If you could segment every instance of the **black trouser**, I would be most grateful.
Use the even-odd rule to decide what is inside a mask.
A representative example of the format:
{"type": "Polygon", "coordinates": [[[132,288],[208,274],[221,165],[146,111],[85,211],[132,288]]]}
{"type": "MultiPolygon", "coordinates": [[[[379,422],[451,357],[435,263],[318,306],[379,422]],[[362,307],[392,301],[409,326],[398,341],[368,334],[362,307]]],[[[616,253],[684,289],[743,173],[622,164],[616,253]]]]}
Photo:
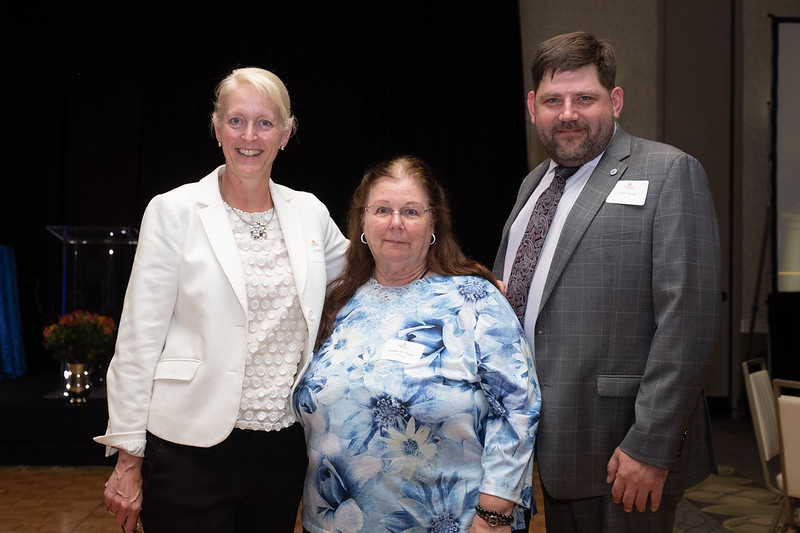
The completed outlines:
{"type": "Polygon", "coordinates": [[[208,449],[179,445],[159,438],[149,433],[143,466],[143,490],[142,525],[147,533],[172,533],[182,531],[229,533],[293,532],[302,491],[307,461],[303,431],[299,423],[280,431],[255,431],[235,429],[225,441],[208,449]]]}

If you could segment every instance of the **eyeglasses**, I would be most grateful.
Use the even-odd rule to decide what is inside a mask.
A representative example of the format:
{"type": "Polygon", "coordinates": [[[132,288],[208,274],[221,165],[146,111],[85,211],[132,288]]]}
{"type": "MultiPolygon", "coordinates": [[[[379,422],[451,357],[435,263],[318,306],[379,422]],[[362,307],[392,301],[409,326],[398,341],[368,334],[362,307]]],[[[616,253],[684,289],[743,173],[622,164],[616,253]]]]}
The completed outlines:
{"type": "Polygon", "coordinates": [[[402,218],[408,221],[414,221],[419,219],[427,212],[432,210],[432,208],[426,208],[420,204],[415,204],[408,204],[399,209],[393,209],[392,207],[384,205],[371,205],[364,208],[367,213],[379,219],[387,219],[392,217],[394,213],[398,213],[402,218]]]}

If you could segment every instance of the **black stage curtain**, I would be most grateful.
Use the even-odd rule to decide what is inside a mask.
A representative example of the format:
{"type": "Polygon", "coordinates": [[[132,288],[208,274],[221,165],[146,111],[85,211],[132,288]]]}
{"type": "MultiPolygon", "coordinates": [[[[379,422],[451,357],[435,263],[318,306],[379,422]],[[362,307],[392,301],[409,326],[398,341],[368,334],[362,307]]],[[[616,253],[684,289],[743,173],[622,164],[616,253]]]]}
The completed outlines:
{"type": "Polygon", "coordinates": [[[525,133],[526,114],[517,2],[395,1],[362,3],[294,1],[247,4],[175,4],[149,0],[137,2],[85,1],[15,4],[17,15],[6,19],[12,60],[5,65],[6,109],[11,111],[10,141],[4,154],[7,163],[0,243],[13,245],[17,255],[20,298],[31,369],[43,358],[40,330],[60,312],[60,242],[45,230],[45,225],[138,226],[147,202],[156,194],[204,176],[223,160],[209,127],[213,89],[217,81],[237,66],[260,66],[276,72],[288,86],[300,130],[277,160],[272,177],[278,182],[317,194],[343,228],[347,203],[366,166],[379,159],[401,153],[420,155],[431,164],[449,192],[457,235],[467,254],[491,266],[503,224],[527,169],[525,133]]]}

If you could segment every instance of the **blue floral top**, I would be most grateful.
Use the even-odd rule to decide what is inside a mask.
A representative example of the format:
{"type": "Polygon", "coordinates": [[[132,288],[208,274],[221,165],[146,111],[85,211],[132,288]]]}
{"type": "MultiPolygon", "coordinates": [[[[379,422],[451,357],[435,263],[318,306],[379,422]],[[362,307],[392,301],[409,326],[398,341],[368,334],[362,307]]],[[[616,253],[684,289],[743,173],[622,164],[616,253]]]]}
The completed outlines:
{"type": "Polygon", "coordinates": [[[295,406],[306,432],[309,460],[303,496],[303,526],[311,532],[468,532],[480,491],[516,502],[514,529],[522,528],[522,507],[535,507],[532,497],[533,446],[540,412],[540,392],[529,347],[517,320],[505,297],[488,281],[480,277],[434,275],[401,287],[385,287],[372,280],[362,286],[336,317],[332,334],[314,356],[295,393],[295,406]]]}

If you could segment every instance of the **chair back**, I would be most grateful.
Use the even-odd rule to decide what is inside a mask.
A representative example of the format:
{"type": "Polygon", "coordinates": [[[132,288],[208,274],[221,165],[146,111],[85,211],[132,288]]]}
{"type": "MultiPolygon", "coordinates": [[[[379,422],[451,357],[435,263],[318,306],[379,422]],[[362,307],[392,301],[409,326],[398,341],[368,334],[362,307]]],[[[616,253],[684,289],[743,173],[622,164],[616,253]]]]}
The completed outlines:
{"type": "Polygon", "coordinates": [[[772,481],[768,462],[780,453],[777,418],[771,380],[767,370],[764,358],[758,358],[742,363],[745,386],[764,477],[766,486],[774,492],[778,493],[782,492],[772,481]]]}
{"type": "Polygon", "coordinates": [[[800,498],[800,395],[800,381],[775,379],[773,383],[774,394],[777,406],[777,417],[784,491],[785,495],[792,498],[800,498]]]}

